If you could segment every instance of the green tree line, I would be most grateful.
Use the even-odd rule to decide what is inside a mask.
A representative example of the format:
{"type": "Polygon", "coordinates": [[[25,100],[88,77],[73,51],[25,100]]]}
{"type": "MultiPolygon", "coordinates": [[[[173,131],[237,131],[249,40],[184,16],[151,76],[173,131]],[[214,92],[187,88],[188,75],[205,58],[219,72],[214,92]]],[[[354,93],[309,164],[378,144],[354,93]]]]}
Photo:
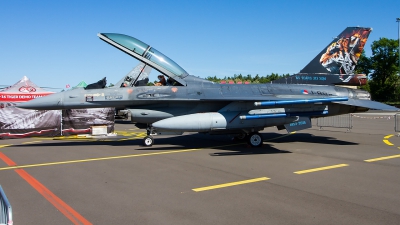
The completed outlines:
{"type": "Polygon", "coordinates": [[[231,77],[225,77],[221,79],[222,78],[217,78],[216,76],[212,77],[210,76],[206,78],[207,80],[219,83],[223,80],[227,81],[234,81],[235,83],[242,82],[259,83],[270,83],[271,81],[279,79],[283,77],[287,77],[291,75],[289,74],[284,74],[280,75],[276,73],[272,73],[272,74],[264,76],[256,75],[253,78],[251,74],[245,75],[239,74],[235,74],[231,77]]]}
{"type": "Polygon", "coordinates": [[[367,85],[362,88],[370,92],[373,100],[384,102],[400,102],[399,61],[398,40],[385,38],[381,38],[378,40],[373,42],[371,45],[372,56],[367,57],[364,52],[360,57],[355,72],[365,74],[369,77],[367,85]]]}

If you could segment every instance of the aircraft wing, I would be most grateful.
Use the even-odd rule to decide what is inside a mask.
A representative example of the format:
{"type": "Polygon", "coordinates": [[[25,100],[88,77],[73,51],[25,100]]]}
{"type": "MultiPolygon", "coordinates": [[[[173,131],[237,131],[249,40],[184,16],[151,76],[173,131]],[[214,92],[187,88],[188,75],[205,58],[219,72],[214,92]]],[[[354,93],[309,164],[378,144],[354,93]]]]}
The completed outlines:
{"type": "Polygon", "coordinates": [[[270,105],[272,105],[274,101],[276,105],[302,104],[319,103],[327,103],[329,102],[346,105],[355,106],[372,109],[381,110],[396,111],[400,111],[400,109],[395,107],[378,102],[370,100],[358,99],[350,99],[346,97],[334,96],[313,96],[305,95],[301,97],[294,95],[271,95],[269,96],[252,96],[251,99],[248,97],[242,97],[238,96],[232,97],[226,97],[222,98],[217,96],[216,97],[206,98],[200,99],[203,101],[234,101],[257,102],[261,101],[266,102],[271,102],[270,105]]]}

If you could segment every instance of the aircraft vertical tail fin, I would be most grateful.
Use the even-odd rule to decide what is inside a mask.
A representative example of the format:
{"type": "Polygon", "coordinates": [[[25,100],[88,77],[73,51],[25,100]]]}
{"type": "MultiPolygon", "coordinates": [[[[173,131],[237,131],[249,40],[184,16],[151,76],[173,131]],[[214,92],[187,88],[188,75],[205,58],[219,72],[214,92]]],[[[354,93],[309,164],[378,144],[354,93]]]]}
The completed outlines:
{"type": "Polygon", "coordinates": [[[373,28],[353,27],[348,27],[342,32],[332,41],[308,64],[300,71],[300,73],[273,81],[273,83],[302,84],[309,84],[332,85],[336,84],[358,86],[362,85],[366,83],[366,76],[361,74],[354,74],[355,67],[366,43],[369,35],[373,28]]]}
{"type": "Polygon", "coordinates": [[[307,65],[299,73],[317,73],[340,74],[345,74],[349,75],[354,74],[355,67],[365,45],[369,35],[372,30],[371,28],[355,27],[348,27],[326,47],[307,65]]]}

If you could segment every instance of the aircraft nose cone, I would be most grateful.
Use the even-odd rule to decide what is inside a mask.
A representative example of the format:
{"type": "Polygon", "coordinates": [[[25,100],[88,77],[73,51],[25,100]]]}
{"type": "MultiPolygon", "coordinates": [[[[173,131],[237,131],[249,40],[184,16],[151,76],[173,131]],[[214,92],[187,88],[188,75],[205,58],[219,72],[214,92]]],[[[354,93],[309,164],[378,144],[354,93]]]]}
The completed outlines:
{"type": "Polygon", "coordinates": [[[30,101],[21,103],[18,104],[17,107],[27,109],[43,110],[47,110],[60,109],[60,106],[61,108],[63,104],[62,101],[62,93],[55,93],[57,94],[53,94],[46,96],[34,99],[30,101]]]}

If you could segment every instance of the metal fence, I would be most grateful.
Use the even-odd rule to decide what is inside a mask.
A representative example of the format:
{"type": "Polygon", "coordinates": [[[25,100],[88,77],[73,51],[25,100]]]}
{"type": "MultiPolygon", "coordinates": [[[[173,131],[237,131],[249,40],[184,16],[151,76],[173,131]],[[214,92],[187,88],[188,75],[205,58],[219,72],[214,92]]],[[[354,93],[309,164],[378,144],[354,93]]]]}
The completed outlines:
{"type": "Polygon", "coordinates": [[[395,132],[400,132],[400,113],[396,113],[395,116],[395,132]]]}
{"type": "Polygon", "coordinates": [[[352,115],[350,114],[344,114],[346,115],[342,115],[326,117],[317,118],[317,128],[318,126],[320,130],[324,127],[344,128],[346,128],[349,133],[353,126],[352,119],[352,115]]]}
{"type": "Polygon", "coordinates": [[[11,225],[13,224],[12,215],[12,209],[10,204],[0,184],[0,225],[11,225]]]}

